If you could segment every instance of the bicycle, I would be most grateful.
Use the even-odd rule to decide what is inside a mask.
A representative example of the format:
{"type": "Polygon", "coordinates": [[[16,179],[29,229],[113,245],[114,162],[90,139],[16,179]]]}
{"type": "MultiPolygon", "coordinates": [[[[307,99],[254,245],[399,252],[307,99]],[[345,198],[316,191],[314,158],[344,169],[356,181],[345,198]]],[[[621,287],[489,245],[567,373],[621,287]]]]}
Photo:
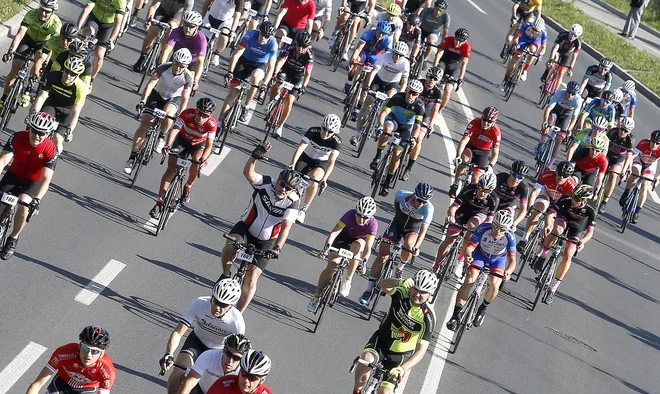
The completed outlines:
{"type": "MultiPolygon", "coordinates": [[[[595,207],[595,211],[598,213],[599,208],[605,196],[606,189],[611,177],[612,171],[609,167],[606,172],[602,182],[599,188],[596,192],[596,198],[594,201],[595,207]]],[[[618,172],[614,174],[620,175],[618,172]]]]}
{"type": "Polygon", "coordinates": [[[5,99],[2,107],[0,110],[0,131],[3,131],[9,122],[13,114],[15,114],[19,106],[24,107],[28,107],[34,97],[32,90],[34,84],[37,83],[38,77],[34,76],[29,76],[32,62],[33,64],[33,51],[31,50],[24,55],[14,53],[13,58],[24,61],[18,72],[14,82],[9,93],[5,99]]]}
{"type": "Polygon", "coordinates": [[[249,9],[247,15],[244,20],[236,30],[235,39],[230,41],[228,45],[230,49],[230,57],[236,52],[238,46],[242,40],[245,34],[252,19],[254,19],[257,15],[257,10],[249,9]]]}
{"type": "MultiPolygon", "coordinates": [[[[354,22],[353,18],[357,16],[364,20],[367,24],[369,22],[368,18],[361,14],[355,13],[349,11],[350,16],[344,25],[340,28],[336,38],[334,44],[330,50],[330,57],[327,65],[331,67],[333,72],[335,72],[341,63],[343,54],[349,45],[348,39],[354,22]]],[[[343,13],[343,8],[339,8],[338,17],[343,13]]]]}
{"type": "MultiPolygon", "coordinates": [[[[221,131],[222,135],[221,139],[215,138],[214,143],[213,152],[217,154],[221,153],[226,143],[226,138],[229,133],[235,133],[240,115],[241,105],[245,96],[246,90],[256,86],[247,81],[240,81],[239,86],[238,84],[239,90],[238,96],[229,109],[225,118],[221,131]]],[[[227,83],[225,83],[225,87],[227,87],[227,83]]]]}
{"type": "Polygon", "coordinates": [[[542,83],[540,97],[538,103],[538,107],[542,109],[547,106],[551,98],[555,93],[558,87],[557,82],[559,71],[562,66],[555,61],[550,60],[550,65],[554,64],[551,70],[546,77],[546,81],[542,83]]]}
{"type": "Polygon", "coordinates": [[[547,169],[552,157],[555,147],[557,134],[562,130],[558,127],[554,126],[555,121],[553,116],[551,115],[549,122],[548,128],[550,128],[551,132],[549,136],[543,144],[538,148],[538,152],[535,158],[535,167],[536,173],[535,178],[538,179],[543,172],[547,169]]]}
{"type": "MultiPolygon", "coordinates": [[[[439,291],[440,287],[447,277],[448,273],[454,272],[461,250],[462,245],[466,235],[471,232],[466,225],[452,224],[460,229],[459,235],[456,238],[449,251],[441,263],[440,267],[435,272],[438,279],[438,285],[431,298],[430,298],[434,303],[439,291]]],[[[444,240],[448,224],[445,224],[442,228],[442,239],[444,240]]],[[[463,270],[465,274],[466,268],[465,266],[463,270]]]]}
{"type": "Polygon", "coordinates": [[[118,37],[121,37],[128,31],[129,27],[130,21],[133,15],[132,14],[134,7],[133,2],[134,4],[134,0],[128,0],[126,3],[125,11],[123,16],[122,23],[119,33],[118,37]]]}
{"type": "Polygon", "coordinates": [[[563,248],[564,241],[569,240],[565,236],[553,233],[552,235],[556,236],[558,240],[552,248],[550,258],[546,260],[536,282],[535,288],[536,294],[532,307],[532,311],[534,311],[538,303],[539,299],[545,300],[550,290],[550,286],[554,277],[555,272],[558,265],[558,260],[563,248]]]}
{"type": "Polygon", "coordinates": [[[294,89],[294,87],[292,83],[284,81],[278,78],[276,82],[280,84],[281,88],[278,94],[268,103],[266,107],[265,130],[265,134],[262,142],[264,142],[268,139],[269,135],[275,136],[275,132],[282,118],[282,115],[286,99],[290,91],[294,89]]]}
{"type": "Polygon", "coordinates": [[[147,165],[153,156],[154,152],[154,148],[156,144],[161,131],[161,121],[166,118],[176,121],[176,117],[170,116],[164,111],[160,109],[154,109],[146,108],[141,112],[152,116],[153,117],[145,138],[142,145],[136,154],[132,169],[133,178],[132,176],[130,187],[133,188],[136,182],[142,167],[147,165]]]}
{"type": "Polygon", "coordinates": [[[479,269],[480,273],[472,287],[466,302],[461,309],[459,313],[459,322],[453,337],[452,339],[453,349],[449,351],[451,354],[455,354],[465,331],[472,328],[480,302],[481,297],[486,293],[488,286],[488,277],[490,273],[490,269],[486,263],[483,267],[479,269]]]}
{"type": "Polygon", "coordinates": [[[6,242],[7,236],[12,225],[17,203],[28,208],[28,214],[26,222],[29,222],[34,212],[33,206],[21,200],[16,196],[8,192],[3,192],[0,198],[0,204],[3,205],[2,209],[2,213],[0,213],[0,241],[3,246],[6,242]]]}
{"type": "Polygon", "coordinates": [[[516,86],[519,82],[525,65],[530,56],[533,57],[538,57],[538,55],[531,53],[526,47],[522,52],[522,53],[519,59],[515,65],[508,78],[504,85],[504,91],[503,96],[505,101],[508,101],[512,95],[514,90],[516,86]]]}
{"type": "Polygon", "coordinates": [[[540,214],[536,228],[532,231],[525,247],[520,253],[520,266],[516,275],[514,282],[518,281],[526,264],[526,263],[532,266],[536,256],[533,252],[537,250],[540,246],[542,241],[542,235],[545,225],[545,218],[546,212],[536,209],[533,205],[530,208],[529,214],[533,211],[540,213],[540,214]]]}
{"type": "Polygon", "coordinates": [[[232,34],[223,32],[222,30],[227,28],[220,29],[216,29],[207,24],[200,27],[207,30],[211,33],[211,37],[207,39],[207,50],[204,62],[204,67],[202,73],[202,78],[206,78],[208,74],[209,67],[217,45],[217,40],[221,34],[229,38],[232,34]]]}
{"type": "Polygon", "coordinates": [[[361,97],[363,86],[363,82],[367,75],[369,73],[374,69],[370,64],[354,63],[354,66],[362,65],[361,73],[354,79],[351,87],[343,102],[344,104],[344,111],[341,120],[341,127],[345,127],[345,126],[350,118],[353,111],[358,105],[361,97]]]}
{"type": "MultiPolygon", "coordinates": [[[[409,149],[409,144],[410,140],[402,140],[398,132],[394,132],[391,134],[386,133],[384,134],[390,136],[390,138],[386,149],[378,164],[377,170],[373,172],[371,184],[372,190],[371,197],[374,198],[378,192],[379,188],[384,185],[386,179],[387,171],[391,162],[394,150],[396,146],[402,143],[407,143],[405,150],[401,158],[403,158],[407,153],[409,149]]],[[[395,184],[403,165],[399,165],[397,171],[392,178],[392,180],[395,184]]]]}
{"type": "Polygon", "coordinates": [[[160,22],[152,18],[149,22],[160,29],[157,35],[154,39],[151,47],[141,65],[141,79],[136,91],[140,92],[142,86],[147,77],[150,77],[153,71],[158,65],[159,58],[161,53],[162,42],[166,31],[172,27],[169,24],[160,22]]]}
{"type": "Polygon", "coordinates": [[[641,193],[642,181],[648,181],[652,182],[652,191],[654,191],[656,184],[654,178],[643,177],[645,176],[631,174],[630,176],[636,176],[637,180],[633,188],[629,191],[628,196],[624,204],[622,211],[622,221],[620,229],[620,233],[624,233],[635,212],[641,193]]]}
{"type": "Polygon", "coordinates": [[[330,281],[327,286],[323,289],[319,299],[319,304],[315,313],[318,317],[312,332],[315,334],[321,322],[326,306],[332,308],[336,302],[339,296],[340,290],[344,282],[344,273],[351,260],[357,260],[362,264],[365,260],[355,257],[353,253],[349,250],[339,248],[329,247],[322,258],[326,260],[328,259],[327,252],[337,253],[341,259],[339,263],[335,267],[330,281]]]}
{"type": "Polygon", "coordinates": [[[440,46],[437,44],[435,45],[430,43],[425,39],[424,39],[417,54],[413,59],[408,59],[411,61],[410,70],[410,75],[409,80],[418,79],[422,71],[423,66],[425,62],[425,56],[428,48],[433,47],[437,48],[440,46]]]}
{"type": "MultiPolygon", "coordinates": [[[[472,175],[474,171],[475,164],[471,162],[468,165],[468,167],[465,173],[462,177],[458,179],[457,184],[457,188],[456,195],[457,197],[465,186],[470,184],[472,175]]],[[[460,159],[454,167],[452,171],[452,176],[455,175],[459,165],[463,162],[460,159]]]]}
{"type": "Polygon", "coordinates": [[[244,279],[246,273],[249,265],[254,263],[255,256],[265,257],[266,253],[267,252],[258,250],[254,245],[240,242],[236,240],[228,234],[223,234],[223,237],[229,241],[236,250],[234,262],[240,261],[240,263],[237,271],[232,278],[234,280],[242,286],[244,279]]]}
{"type": "Polygon", "coordinates": [[[367,114],[360,132],[360,138],[358,145],[357,153],[356,157],[359,158],[363,150],[367,140],[369,138],[374,134],[374,130],[376,126],[382,105],[389,97],[386,93],[369,90],[367,94],[375,98],[367,114]]]}
{"type": "MultiPolygon", "coordinates": [[[[388,377],[389,371],[386,369],[384,369],[382,364],[377,362],[372,363],[362,359],[358,356],[354,361],[350,369],[349,368],[349,373],[353,373],[354,370],[358,363],[366,366],[372,368],[367,381],[363,387],[361,393],[364,394],[376,394],[381,383],[388,377]]],[[[395,393],[398,386],[398,382],[394,382],[394,391],[395,393]]]]}

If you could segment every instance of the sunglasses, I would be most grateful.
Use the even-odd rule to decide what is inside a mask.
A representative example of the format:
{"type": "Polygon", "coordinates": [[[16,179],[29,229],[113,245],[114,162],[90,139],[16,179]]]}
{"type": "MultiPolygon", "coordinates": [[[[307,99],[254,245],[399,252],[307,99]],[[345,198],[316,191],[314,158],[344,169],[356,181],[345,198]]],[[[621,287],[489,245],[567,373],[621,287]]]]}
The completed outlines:
{"type": "Polygon", "coordinates": [[[495,121],[491,121],[481,118],[483,119],[481,119],[483,123],[490,125],[495,123],[495,121]]]}
{"type": "Polygon", "coordinates": [[[229,358],[234,361],[240,361],[242,357],[242,355],[239,355],[229,351],[226,349],[224,349],[224,354],[229,358]]]}
{"type": "Polygon", "coordinates": [[[190,23],[185,23],[184,22],[183,27],[190,29],[193,29],[197,27],[198,26],[190,23]]]}
{"type": "Polygon", "coordinates": [[[428,200],[424,200],[419,198],[420,197],[415,196],[415,199],[418,203],[423,204],[424,204],[428,203],[428,200]]]}
{"type": "Polygon", "coordinates": [[[278,184],[278,185],[286,191],[291,191],[295,190],[295,188],[289,185],[283,181],[279,181],[278,184]]]}
{"type": "Polygon", "coordinates": [[[65,70],[67,69],[63,70],[63,74],[67,76],[76,76],[76,77],[80,75],[69,70],[65,70]]]}
{"type": "Polygon", "coordinates": [[[510,172],[511,177],[512,176],[517,180],[522,180],[524,178],[523,175],[512,172],[510,172]]]}
{"type": "Polygon", "coordinates": [[[261,376],[253,374],[246,373],[245,371],[241,370],[240,375],[248,380],[253,382],[256,381],[261,378],[261,376]]]}
{"type": "Polygon", "coordinates": [[[48,10],[43,8],[40,8],[40,11],[46,14],[52,14],[53,12],[52,10],[48,10]]]}
{"type": "Polygon", "coordinates": [[[572,200],[573,202],[581,204],[585,204],[588,200],[589,199],[579,198],[573,197],[572,200]]]}
{"type": "Polygon", "coordinates": [[[82,348],[83,352],[90,353],[93,355],[97,355],[100,354],[103,350],[95,348],[93,348],[85,344],[81,344],[81,350],[82,348]]]}
{"type": "Polygon", "coordinates": [[[457,38],[453,39],[456,41],[454,42],[461,43],[462,43],[466,41],[467,40],[457,38]]]}
{"type": "Polygon", "coordinates": [[[224,309],[230,306],[230,304],[219,302],[216,298],[212,297],[212,302],[219,307],[224,309]]]}
{"type": "Polygon", "coordinates": [[[211,116],[213,114],[206,112],[204,112],[197,110],[197,115],[201,118],[207,118],[211,116]]]}
{"type": "Polygon", "coordinates": [[[485,188],[481,186],[478,186],[478,190],[485,193],[489,193],[493,190],[485,188]]]}
{"type": "Polygon", "coordinates": [[[597,154],[598,153],[602,152],[602,149],[596,149],[592,147],[593,148],[591,148],[593,152],[597,154]]]}
{"type": "Polygon", "coordinates": [[[565,175],[557,174],[561,179],[565,179],[571,176],[568,175],[565,175]]]}
{"type": "Polygon", "coordinates": [[[497,232],[503,232],[507,231],[507,228],[505,227],[499,226],[495,224],[492,224],[492,229],[497,232]]]}
{"type": "Polygon", "coordinates": [[[439,79],[439,78],[432,76],[427,76],[426,78],[434,81],[438,81],[439,79]]]}
{"type": "Polygon", "coordinates": [[[40,137],[44,137],[49,133],[41,132],[40,132],[32,128],[30,128],[30,132],[31,132],[36,135],[40,137]]]}
{"type": "Polygon", "coordinates": [[[412,96],[418,96],[419,94],[419,93],[411,91],[410,89],[408,92],[408,94],[410,94],[412,96]]]}

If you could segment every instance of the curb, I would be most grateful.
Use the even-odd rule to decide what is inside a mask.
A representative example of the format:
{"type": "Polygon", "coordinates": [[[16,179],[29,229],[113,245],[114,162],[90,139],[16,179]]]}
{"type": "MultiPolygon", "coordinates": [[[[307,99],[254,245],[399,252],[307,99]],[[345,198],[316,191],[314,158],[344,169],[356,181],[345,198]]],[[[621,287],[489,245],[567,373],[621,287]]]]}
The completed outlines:
{"type": "Polygon", "coordinates": [[[38,8],[38,3],[34,1],[24,6],[22,10],[11,18],[6,21],[2,23],[2,26],[0,26],[0,45],[5,46],[5,41],[11,41],[18,30],[20,24],[23,18],[28,11],[32,9],[38,8]]]}
{"type": "MultiPolygon", "coordinates": [[[[657,106],[660,106],[660,96],[659,96],[642,84],[642,83],[622,69],[615,63],[611,70],[616,75],[625,80],[630,79],[636,82],[636,91],[640,93],[657,106]]],[[[599,59],[605,56],[582,40],[582,46],[586,52],[594,58],[599,59]]],[[[567,29],[552,19],[546,14],[544,14],[544,19],[549,26],[558,31],[566,31],[567,29]]]]}
{"type": "MultiPolygon", "coordinates": [[[[617,15],[625,20],[628,16],[628,14],[601,0],[590,0],[593,2],[606,9],[612,13],[617,15]]],[[[647,32],[659,38],[660,38],[660,32],[653,28],[641,22],[638,26],[647,32]]]]}

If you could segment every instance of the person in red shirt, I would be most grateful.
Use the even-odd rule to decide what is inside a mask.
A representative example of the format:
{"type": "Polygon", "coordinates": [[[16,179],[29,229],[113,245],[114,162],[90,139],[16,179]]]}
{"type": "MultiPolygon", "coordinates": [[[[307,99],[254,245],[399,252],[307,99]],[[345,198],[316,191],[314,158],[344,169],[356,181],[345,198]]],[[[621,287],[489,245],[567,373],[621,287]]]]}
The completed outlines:
{"type": "Polygon", "coordinates": [[[316,6],[313,0],[284,0],[280,11],[277,16],[274,24],[278,30],[277,35],[278,38],[285,36],[295,37],[297,33],[305,31],[311,34],[316,11],[316,6]]]}
{"type": "Polygon", "coordinates": [[[264,383],[271,367],[271,361],[267,355],[261,351],[251,350],[242,355],[240,365],[240,371],[238,375],[230,375],[224,376],[217,380],[209,389],[206,394],[272,394],[272,392],[264,383]]]}
{"type": "Polygon", "coordinates": [[[574,176],[579,180],[581,184],[587,184],[594,187],[594,190],[599,190],[609,163],[606,155],[607,141],[600,138],[593,138],[589,147],[579,148],[570,160],[575,163],[575,169],[574,176]]]}
{"type": "Polygon", "coordinates": [[[159,218],[163,208],[163,200],[176,171],[178,158],[192,156],[192,163],[190,167],[188,180],[184,187],[181,203],[186,204],[190,201],[190,192],[193,184],[197,179],[200,166],[206,166],[208,157],[212,154],[213,143],[218,127],[218,122],[212,114],[216,110],[216,105],[213,100],[207,97],[203,97],[198,100],[195,108],[189,108],[181,112],[172,129],[162,150],[163,155],[168,155],[171,151],[178,154],[169,156],[167,169],[161,178],[159,198],[156,204],[150,211],[150,216],[155,219],[159,218]]]}
{"type": "Polygon", "coordinates": [[[450,198],[455,198],[458,190],[458,182],[464,175],[467,170],[469,164],[473,163],[474,167],[471,180],[471,184],[476,184],[480,176],[487,170],[489,166],[494,166],[498,160],[501,137],[501,131],[499,127],[496,123],[499,113],[496,107],[490,106],[483,109],[482,116],[472,120],[468,125],[463,137],[460,142],[457,152],[457,157],[453,160],[456,167],[454,181],[449,190],[449,194],[450,198]],[[492,151],[491,158],[488,157],[492,151]]]}
{"type": "Polygon", "coordinates": [[[446,82],[440,107],[440,111],[446,106],[450,99],[455,88],[457,89],[462,85],[468,64],[471,51],[471,45],[467,40],[469,37],[468,29],[463,28],[456,29],[455,36],[449,36],[444,39],[440,45],[436,54],[433,65],[442,68],[444,71],[443,81],[446,82]]]}
{"type": "Polygon", "coordinates": [[[54,118],[45,112],[31,114],[28,120],[28,129],[12,135],[5,145],[0,156],[0,169],[5,168],[10,162],[12,163],[0,182],[0,194],[4,203],[0,208],[2,213],[8,206],[4,201],[12,197],[5,197],[4,192],[18,197],[18,201],[13,228],[0,252],[0,259],[6,260],[13,256],[18,242],[19,235],[23,231],[30,216],[38,213],[40,201],[48,190],[57,163],[58,155],[56,144],[47,137],[57,128],[57,123],[54,118]]]}
{"type": "Polygon", "coordinates": [[[108,331],[99,326],[86,326],[79,335],[79,342],[70,343],[60,347],[54,351],[47,364],[29,387],[26,394],[40,394],[42,387],[55,375],[45,393],[60,393],[64,394],[89,392],[109,394],[115,382],[116,372],[112,359],[106,354],[106,350],[109,345],[110,337],[108,331]]]}
{"type": "MultiPolygon", "coordinates": [[[[637,145],[633,153],[634,158],[630,167],[623,170],[623,173],[634,175],[628,177],[625,190],[619,202],[621,207],[623,208],[628,197],[630,190],[637,181],[637,179],[640,175],[647,178],[653,178],[652,188],[653,190],[660,180],[660,175],[656,175],[658,160],[660,157],[660,130],[656,130],[651,133],[650,138],[641,140],[637,145]]],[[[639,219],[639,214],[646,200],[650,182],[644,179],[641,189],[640,197],[632,219],[631,223],[636,224],[639,219]]]]}

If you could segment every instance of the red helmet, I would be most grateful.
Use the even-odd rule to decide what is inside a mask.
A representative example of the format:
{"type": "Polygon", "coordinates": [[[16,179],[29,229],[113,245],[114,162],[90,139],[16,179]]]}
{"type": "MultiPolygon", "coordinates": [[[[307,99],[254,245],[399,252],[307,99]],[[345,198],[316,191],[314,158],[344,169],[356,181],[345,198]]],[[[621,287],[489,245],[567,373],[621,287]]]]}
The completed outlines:
{"type": "Polygon", "coordinates": [[[493,122],[497,121],[499,113],[498,109],[497,108],[493,106],[489,106],[484,109],[482,113],[482,119],[486,121],[493,122]]]}

